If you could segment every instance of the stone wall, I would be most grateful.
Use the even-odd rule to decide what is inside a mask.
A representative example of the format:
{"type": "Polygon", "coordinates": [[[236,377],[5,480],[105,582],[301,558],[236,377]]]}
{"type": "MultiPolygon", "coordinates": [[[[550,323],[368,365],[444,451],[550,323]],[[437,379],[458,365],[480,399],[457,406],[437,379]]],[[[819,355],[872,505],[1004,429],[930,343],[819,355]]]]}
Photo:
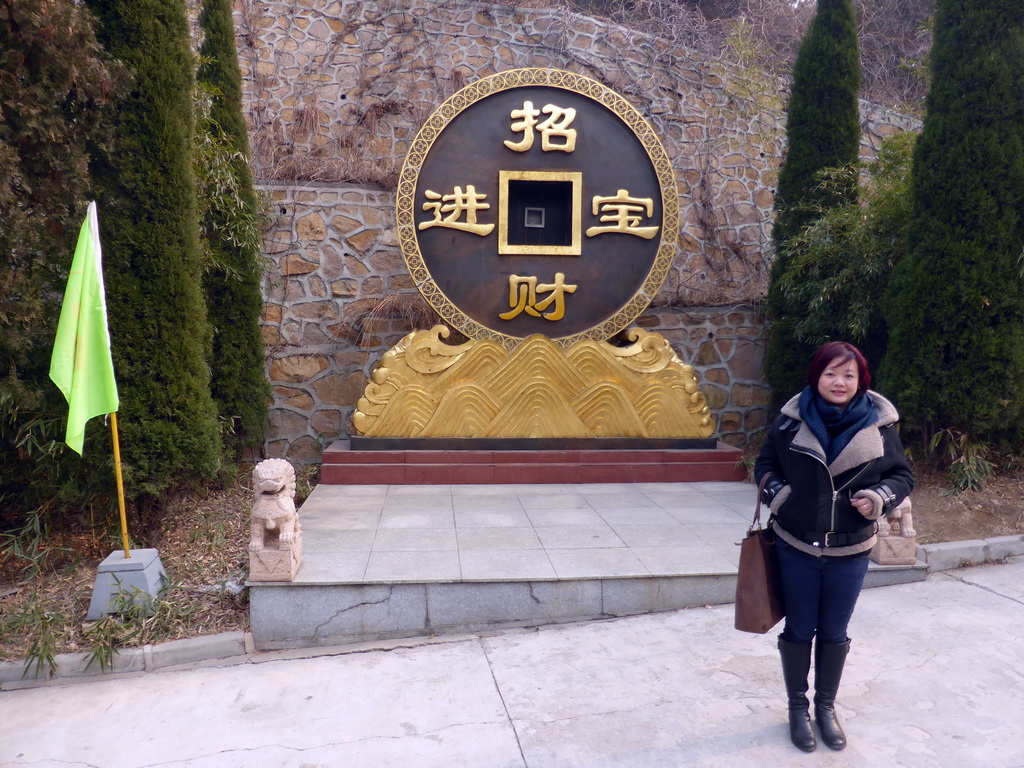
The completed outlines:
{"type": "MultiPolygon", "coordinates": [[[[322,445],[347,432],[349,418],[367,378],[383,352],[408,331],[416,294],[400,254],[394,227],[394,183],[407,150],[421,123],[441,102],[467,82],[507,69],[550,66],[586,75],[623,94],[655,128],[672,160],[680,195],[681,225],[676,262],[652,309],[640,321],[644,327],[664,333],[699,373],[725,440],[741,446],[765,423],[767,395],[761,368],[766,327],[756,310],[766,291],[774,185],[784,146],[784,89],[755,71],[720,60],[705,60],[661,40],[557,7],[536,9],[462,0],[388,0],[372,3],[343,0],[236,0],[236,21],[255,174],[269,201],[274,221],[267,234],[268,267],[264,326],[274,398],[267,438],[268,455],[316,462],[322,445]]],[[[918,127],[912,120],[877,105],[862,103],[863,155],[872,156],[886,135],[918,127]]]]}
{"type": "Polygon", "coordinates": [[[266,237],[266,252],[271,262],[265,278],[263,332],[274,399],[266,432],[267,454],[302,462],[319,461],[321,448],[333,439],[348,434],[349,418],[379,357],[410,329],[401,319],[361,314],[379,305],[375,300],[398,292],[415,293],[400,253],[394,227],[394,193],[355,185],[340,187],[310,183],[302,186],[270,185],[262,187],[277,221],[266,237]]]}
{"type": "Polygon", "coordinates": [[[640,318],[638,324],[648,330],[656,330],[671,342],[683,360],[695,367],[700,387],[718,421],[718,437],[725,442],[740,447],[746,446],[751,436],[767,426],[769,393],[764,377],[763,366],[767,329],[764,317],[756,308],[748,304],[729,307],[699,308],[653,308],[640,318]]]}

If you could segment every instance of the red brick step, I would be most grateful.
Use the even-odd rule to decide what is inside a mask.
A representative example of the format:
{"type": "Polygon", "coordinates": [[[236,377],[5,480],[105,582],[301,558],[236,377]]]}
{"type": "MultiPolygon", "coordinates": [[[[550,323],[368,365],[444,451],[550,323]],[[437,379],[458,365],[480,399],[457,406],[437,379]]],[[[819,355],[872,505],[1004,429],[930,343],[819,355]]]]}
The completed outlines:
{"type": "Polygon", "coordinates": [[[742,450],[718,441],[714,448],[683,449],[671,448],[601,449],[476,450],[468,449],[437,450],[421,449],[399,450],[370,450],[353,447],[350,440],[338,440],[324,450],[320,482],[326,484],[444,484],[546,484],[663,482],[744,481],[748,471],[740,464],[742,450]]]}

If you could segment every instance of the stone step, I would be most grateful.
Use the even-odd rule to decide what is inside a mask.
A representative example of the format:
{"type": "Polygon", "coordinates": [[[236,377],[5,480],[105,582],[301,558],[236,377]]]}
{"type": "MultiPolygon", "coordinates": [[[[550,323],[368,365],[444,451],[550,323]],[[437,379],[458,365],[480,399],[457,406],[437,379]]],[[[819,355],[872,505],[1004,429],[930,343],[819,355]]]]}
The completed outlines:
{"type": "Polygon", "coordinates": [[[532,484],[744,481],[748,472],[741,462],[742,450],[719,442],[712,448],[685,449],[669,448],[612,448],[593,450],[584,448],[496,450],[451,449],[369,450],[353,446],[350,440],[339,440],[324,450],[321,471],[321,483],[350,485],[401,484],[427,485],[524,483],[532,484]]]}

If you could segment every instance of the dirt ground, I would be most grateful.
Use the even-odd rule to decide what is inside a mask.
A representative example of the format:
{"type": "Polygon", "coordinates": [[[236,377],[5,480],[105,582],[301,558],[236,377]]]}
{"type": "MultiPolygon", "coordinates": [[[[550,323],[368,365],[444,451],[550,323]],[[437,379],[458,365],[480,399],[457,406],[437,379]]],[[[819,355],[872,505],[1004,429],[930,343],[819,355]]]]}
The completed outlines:
{"type": "MultiPolygon", "coordinates": [[[[234,486],[185,495],[172,503],[159,552],[171,584],[158,612],[149,618],[117,623],[84,622],[98,563],[120,544],[117,534],[74,533],[50,538],[42,545],[41,572],[28,580],[23,560],[0,553],[0,661],[94,649],[99,642],[134,646],[214,633],[248,630],[247,592],[242,588],[248,569],[248,520],[252,497],[246,473],[241,473],[234,486]]],[[[951,495],[942,476],[918,473],[918,485],[912,497],[914,523],[920,544],[1024,533],[1024,476],[992,478],[984,490],[951,495]]],[[[299,483],[300,500],[316,483],[315,471],[310,471],[299,483]]]]}
{"type": "Polygon", "coordinates": [[[982,538],[1024,533],[1024,477],[998,476],[990,480],[983,490],[951,494],[945,481],[941,476],[918,473],[917,486],[911,497],[914,522],[919,544],[982,538]]]}
{"type": "Polygon", "coordinates": [[[156,613],[150,618],[119,623],[84,622],[96,577],[98,564],[110,553],[121,549],[120,531],[70,533],[48,537],[41,572],[32,578],[25,561],[0,551],[0,661],[90,650],[104,640],[116,646],[135,646],[216,633],[248,629],[247,592],[241,587],[247,577],[249,522],[252,492],[242,479],[232,487],[184,495],[171,503],[158,552],[171,583],[156,613]]]}

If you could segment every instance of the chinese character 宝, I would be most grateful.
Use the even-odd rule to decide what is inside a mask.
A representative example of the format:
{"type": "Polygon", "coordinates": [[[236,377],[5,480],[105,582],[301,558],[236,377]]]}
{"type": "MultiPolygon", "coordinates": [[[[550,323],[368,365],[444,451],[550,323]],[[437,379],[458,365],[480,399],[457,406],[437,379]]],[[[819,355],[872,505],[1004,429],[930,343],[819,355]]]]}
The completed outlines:
{"type": "Polygon", "coordinates": [[[501,319],[510,320],[524,312],[534,317],[543,317],[551,322],[561,320],[565,314],[565,293],[575,293],[577,285],[569,285],[564,282],[565,276],[560,272],[555,275],[554,284],[538,284],[536,276],[528,276],[509,275],[509,303],[512,310],[498,315],[501,319]],[[537,294],[548,293],[552,294],[538,303],[537,294]],[[550,312],[543,312],[554,302],[554,309],[550,312]]]}
{"type": "Polygon", "coordinates": [[[425,196],[430,202],[426,202],[422,205],[423,210],[433,210],[434,220],[419,223],[418,229],[422,230],[436,226],[451,228],[469,232],[482,236],[488,235],[494,228],[494,224],[477,224],[477,211],[489,209],[490,205],[484,202],[486,195],[477,193],[474,185],[467,185],[465,193],[460,186],[454,186],[454,194],[442,195],[431,190],[425,190],[425,196]],[[444,213],[449,214],[442,219],[444,213]]]}
{"type": "Polygon", "coordinates": [[[535,109],[531,101],[525,101],[522,108],[512,110],[510,117],[520,120],[511,124],[512,132],[522,132],[524,136],[520,142],[504,141],[505,146],[517,152],[525,152],[534,145],[534,127],[541,133],[541,147],[543,151],[563,151],[569,153],[574,152],[576,139],[576,130],[568,127],[575,120],[576,112],[575,108],[562,108],[550,104],[545,106],[539,111],[535,109]],[[551,116],[541,122],[537,122],[542,112],[551,116]],[[555,143],[555,138],[565,140],[561,143],[555,143]]]}
{"type": "Polygon", "coordinates": [[[588,237],[606,233],[619,233],[635,235],[645,239],[652,239],[659,230],[658,226],[639,227],[643,215],[650,217],[653,213],[653,200],[649,198],[630,198],[627,190],[619,189],[615,197],[594,197],[592,203],[592,213],[596,215],[601,212],[600,221],[609,223],[609,226],[597,226],[588,228],[586,232],[588,237]]]}

